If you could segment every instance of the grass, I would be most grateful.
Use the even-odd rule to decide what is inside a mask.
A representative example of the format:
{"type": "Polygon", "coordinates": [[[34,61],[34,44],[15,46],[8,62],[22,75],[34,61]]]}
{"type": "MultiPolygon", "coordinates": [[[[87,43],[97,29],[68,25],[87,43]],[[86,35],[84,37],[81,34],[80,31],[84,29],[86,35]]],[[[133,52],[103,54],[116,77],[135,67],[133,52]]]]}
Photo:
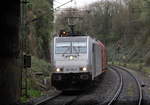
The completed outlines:
{"type": "Polygon", "coordinates": [[[150,74],[150,67],[143,67],[144,72],[150,74]]]}
{"type": "Polygon", "coordinates": [[[40,91],[35,89],[31,89],[27,91],[29,92],[28,93],[27,96],[22,96],[20,100],[21,100],[22,103],[24,103],[30,100],[31,99],[39,97],[43,95],[43,92],[40,91]]]}
{"type": "MultiPolygon", "coordinates": [[[[126,65],[126,67],[132,69],[141,71],[147,74],[150,74],[150,67],[146,66],[144,66],[144,63],[133,63],[131,62],[125,63],[116,61],[114,62],[113,63],[115,65],[118,65],[125,66],[126,63],[126,65]]],[[[110,62],[107,64],[113,64],[111,63],[113,62],[110,62]]]]}
{"type": "Polygon", "coordinates": [[[127,67],[132,69],[141,71],[147,74],[150,74],[150,67],[146,66],[145,67],[143,63],[128,63],[128,66],[127,67]]]}
{"type": "Polygon", "coordinates": [[[33,56],[32,59],[32,67],[31,68],[33,72],[42,72],[47,75],[47,72],[48,74],[51,70],[51,65],[47,62],[41,59],[37,59],[39,58],[33,56]]]}
{"type": "MultiPolygon", "coordinates": [[[[44,93],[48,90],[44,90],[43,87],[42,89],[38,83],[42,84],[42,81],[46,78],[50,78],[51,72],[52,68],[51,70],[51,65],[47,62],[34,56],[32,56],[32,65],[31,69],[28,70],[28,79],[27,77],[28,85],[27,83],[28,88],[27,92],[27,96],[22,96],[20,100],[20,101],[24,103],[25,102],[29,101],[31,99],[39,97],[43,95],[44,95],[44,93]],[[38,72],[42,73],[40,74],[42,75],[34,75],[38,72]]],[[[25,81],[22,82],[25,83],[25,81]]]]}
{"type": "Polygon", "coordinates": [[[28,91],[28,95],[33,98],[39,97],[43,95],[43,92],[39,91],[40,90],[31,89],[29,90],[28,91]]]}
{"type": "Polygon", "coordinates": [[[30,99],[28,97],[24,96],[23,95],[20,99],[21,102],[24,103],[28,101],[30,99]]]}

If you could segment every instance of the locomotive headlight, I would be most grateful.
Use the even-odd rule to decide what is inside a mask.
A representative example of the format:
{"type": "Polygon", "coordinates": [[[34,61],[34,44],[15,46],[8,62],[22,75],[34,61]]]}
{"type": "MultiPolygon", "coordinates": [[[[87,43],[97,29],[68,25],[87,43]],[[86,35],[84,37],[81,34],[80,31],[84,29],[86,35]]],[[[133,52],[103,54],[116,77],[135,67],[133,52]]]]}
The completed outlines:
{"type": "Polygon", "coordinates": [[[86,67],[82,67],[81,66],[80,71],[82,71],[86,72],[87,70],[87,68],[86,67]]]}
{"type": "Polygon", "coordinates": [[[87,71],[87,68],[85,67],[82,68],[83,71],[87,71]]]}
{"type": "Polygon", "coordinates": [[[72,56],[70,56],[69,59],[72,60],[75,58],[72,56]]]}
{"type": "Polygon", "coordinates": [[[63,70],[63,68],[56,68],[56,72],[62,72],[63,70]]]}
{"type": "Polygon", "coordinates": [[[60,72],[61,71],[59,67],[58,69],[57,67],[56,72],[60,72]]]}

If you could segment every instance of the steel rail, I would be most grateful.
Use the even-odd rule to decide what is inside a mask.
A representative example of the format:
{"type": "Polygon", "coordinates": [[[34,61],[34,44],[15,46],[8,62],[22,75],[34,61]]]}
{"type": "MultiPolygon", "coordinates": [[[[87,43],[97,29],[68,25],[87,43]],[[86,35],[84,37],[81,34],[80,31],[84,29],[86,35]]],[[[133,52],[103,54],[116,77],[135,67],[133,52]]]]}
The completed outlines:
{"type": "Polygon", "coordinates": [[[135,80],[139,90],[139,100],[137,105],[142,105],[143,93],[140,82],[135,76],[134,74],[133,74],[126,68],[118,66],[114,66],[117,68],[121,69],[125,71],[129,74],[130,74],[131,77],[135,80]]]}
{"type": "Polygon", "coordinates": [[[115,69],[116,68],[111,67],[111,70],[114,70],[118,75],[120,79],[120,83],[118,88],[115,94],[112,98],[107,105],[111,105],[116,101],[120,94],[123,87],[123,77],[121,73],[115,69]]]}
{"type": "Polygon", "coordinates": [[[31,105],[42,105],[48,101],[49,101],[61,95],[61,91],[60,93],[55,94],[57,95],[51,96],[50,96],[44,99],[34,103],[31,105]]]}
{"type": "Polygon", "coordinates": [[[70,105],[74,103],[79,97],[80,96],[75,96],[75,98],[73,99],[68,102],[67,102],[64,104],[62,105],[70,105]]]}
{"type": "MultiPolygon", "coordinates": [[[[50,101],[62,95],[60,94],[62,93],[59,93],[53,96],[48,97],[40,101],[32,103],[32,105],[47,105],[49,101],[50,101]]],[[[71,96],[74,98],[69,99],[69,101],[64,103],[63,105],[70,105],[74,103],[80,96],[71,96]]]]}

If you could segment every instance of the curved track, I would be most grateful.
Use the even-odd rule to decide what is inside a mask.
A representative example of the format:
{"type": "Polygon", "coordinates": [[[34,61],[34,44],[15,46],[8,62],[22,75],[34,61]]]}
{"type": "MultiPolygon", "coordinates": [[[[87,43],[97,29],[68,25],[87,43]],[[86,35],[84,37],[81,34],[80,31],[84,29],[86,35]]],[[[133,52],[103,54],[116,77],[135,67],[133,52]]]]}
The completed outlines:
{"type": "MultiPolygon", "coordinates": [[[[128,71],[128,69],[122,67],[116,66],[112,66],[111,69],[117,71],[115,72],[120,72],[122,70],[129,74],[135,81],[136,84],[138,89],[138,101],[136,105],[142,105],[142,100],[143,96],[142,93],[142,89],[139,81],[132,73],[128,71]]],[[[119,96],[119,95],[121,92],[121,91],[118,87],[118,90],[112,99],[108,104],[108,105],[112,105],[114,101],[115,102],[116,101],[119,96]],[[120,93],[118,93],[119,90],[120,93]]],[[[120,77],[124,74],[120,73],[118,74],[120,74],[119,78],[122,78],[120,77]]],[[[124,83],[120,83],[120,85],[122,84],[124,83]]],[[[122,89],[122,88],[121,87],[121,89],[122,89]]]]}
{"type": "Polygon", "coordinates": [[[138,77],[136,77],[127,69],[122,67],[116,66],[114,67],[116,67],[127,72],[131,77],[135,80],[138,87],[139,93],[138,92],[139,96],[138,104],[136,105],[141,105],[142,103],[143,94],[141,93],[143,93],[142,90],[140,83],[140,81],[136,78],[138,77]]]}
{"type": "Polygon", "coordinates": [[[32,102],[32,105],[46,105],[47,102],[56,98],[60,96],[62,93],[58,93],[53,96],[50,96],[40,100],[36,102],[32,102]]]}
{"type": "Polygon", "coordinates": [[[54,96],[46,98],[40,101],[33,104],[31,105],[70,105],[74,103],[80,96],[81,95],[64,95],[63,93],[59,93],[61,94],[58,94],[54,96]]]}
{"type": "MultiPolygon", "coordinates": [[[[134,95],[137,96],[137,100],[135,104],[136,105],[142,105],[142,100],[143,96],[142,94],[142,90],[139,80],[127,69],[122,67],[116,66],[112,66],[111,65],[110,70],[112,70],[117,73],[118,79],[118,83],[119,81],[116,92],[115,93],[111,98],[107,104],[108,105],[113,105],[117,104],[121,96],[121,94],[125,94],[123,90],[127,87],[124,87],[126,83],[127,82],[123,80],[128,77],[125,76],[129,76],[132,80],[132,81],[131,85],[132,83],[134,87],[135,85],[135,90],[134,95]]],[[[34,104],[31,105],[73,105],[82,95],[83,97],[83,94],[73,95],[65,95],[61,93],[58,94],[54,96],[45,98],[45,99],[38,102],[34,104]]]]}
{"type": "Polygon", "coordinates": [[[120,81],[118,88],[116,92],[110,101],[107,105],[111,105],[116,101],[120,94],[123,87],[123,77],[121,73],[117,70],[114,69],[116,68],[111,67],[111,70],[114,70],[117,74],[119,78],[119,83],[120,81]]]}

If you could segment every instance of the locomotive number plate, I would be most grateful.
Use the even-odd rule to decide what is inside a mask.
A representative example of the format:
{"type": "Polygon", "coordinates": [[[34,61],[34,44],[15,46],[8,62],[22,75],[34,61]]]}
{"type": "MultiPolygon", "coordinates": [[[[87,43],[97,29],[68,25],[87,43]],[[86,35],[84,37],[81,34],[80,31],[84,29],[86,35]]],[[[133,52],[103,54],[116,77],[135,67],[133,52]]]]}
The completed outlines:
{"type": "Polygon", "coordinates": [[[67,72],[73,72],[77,71],[77,69],[66,69],[67,72]]]}

